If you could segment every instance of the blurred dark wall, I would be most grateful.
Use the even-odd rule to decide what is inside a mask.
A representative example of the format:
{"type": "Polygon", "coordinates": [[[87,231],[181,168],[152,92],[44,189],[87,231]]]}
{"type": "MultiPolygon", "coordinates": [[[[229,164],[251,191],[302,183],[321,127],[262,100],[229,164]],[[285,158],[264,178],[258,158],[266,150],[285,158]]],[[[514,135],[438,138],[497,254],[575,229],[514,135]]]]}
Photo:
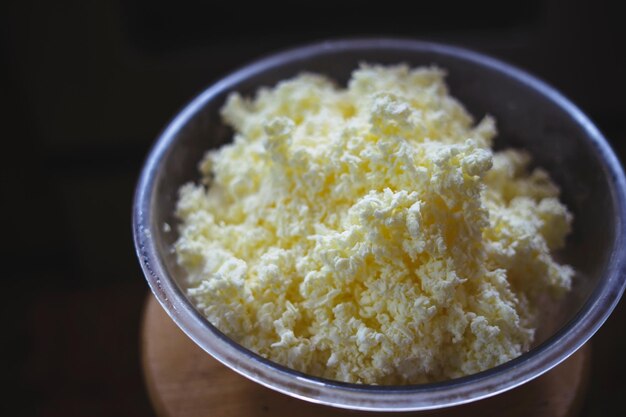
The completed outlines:
{"type": "MultiPolygon", "coordinates": [[[[623,159],[626,155],[626,94],[625,33],[619,6],[606,1],[465,2],[438,1],[430,5],[389,1],[372,8],[359,1],[273,4],[261,1],[254,7],[240,2],[130,1],[48,1],[26,0],[4,2],[0,16],[2,65],[2,147],[0,151],[0,181],[4,238],[0,241],[5,267],[2,323],[5,329],[0,355],[9,359],[4,372],[14,391],[0,407],[7,407],[13,415],[148,415],[152,413],[141,381],[137,340],[140,313],[147,289],[135,259],[130,226],[130,208],[134,184],[143,159],[157,133],[186,101],[219,77],[253,59],[282,48],[328,38],[387,35],[441,41],[473,48],[517,64],[553,84],[584,109],[605,133],[623,159]]],[[[586,413],[596,416],[613,404],[605,402],[606,386],[591,392],[586,413]]],[[[614,355],[626,346],[623,340],[598,348],[603,355],[614,355]]],[[[625,374],[624,360],[604,371],[625,374]]],[[[623,304],[618,314],[625,318],[623,304]]]]}

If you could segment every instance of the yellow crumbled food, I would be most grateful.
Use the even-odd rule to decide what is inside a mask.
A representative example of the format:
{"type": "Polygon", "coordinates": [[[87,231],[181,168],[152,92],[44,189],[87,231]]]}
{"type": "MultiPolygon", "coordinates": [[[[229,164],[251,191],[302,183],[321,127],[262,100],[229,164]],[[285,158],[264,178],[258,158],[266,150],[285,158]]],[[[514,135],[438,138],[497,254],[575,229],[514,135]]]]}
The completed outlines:
{"type": "Polygon", "coordinates": [[[234,142],[208,153],[200,165],[205,185],[187,184],[181,188],[177,211],[181,222],[176,249],[179,264],[188,272],[188,295],[211,323],[244,346],[276,362],[305,373],[346,382],[373,384],[400,384],[433,382],[479,372],[519,356],[532,344],[540,294],[561,294],[569,289],[574,270],[553,260],[550,251],[562,247],[573,217],[558,199],[559,190],[541,168],[528,173],[529,154],[514,149],[493,153],[491,146],[496,130],[493,118],[485,117],[477,126],[462,105],[448,94],[443,71],[436,68],[411,69],[403,65],[387,67],[365,65],[354,71],[346,90],[321,75],[305,74],[258,91],[254,100],[232,93],[222,111],[223,119],[235,129],[234,142]]]}

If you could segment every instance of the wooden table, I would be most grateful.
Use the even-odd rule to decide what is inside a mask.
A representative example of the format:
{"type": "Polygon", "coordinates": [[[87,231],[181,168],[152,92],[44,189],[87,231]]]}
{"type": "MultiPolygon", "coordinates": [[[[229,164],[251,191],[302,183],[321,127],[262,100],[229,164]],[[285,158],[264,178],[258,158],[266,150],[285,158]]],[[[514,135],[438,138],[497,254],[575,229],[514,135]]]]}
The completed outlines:
{"type": "MultiPolygon", "coordinates": [[[[145,380],[151,400],[159,417],[209,417],[296,416],[300,417],[317,416],[348,416],[415,415],[419,413],[363,413],[313,404],[272,391],[239,375],[218,362],[200,348],[179,329],[163,310],[154,297],[149,296],[145,308],[142,327],[142,357],[145,380]]],[[[587,344],[561,365],[539,378],[518,388],[488,399],[442,411],[432,412],[427,415],[451,417],[461,416],[554,417],[574,416],[578,414],[587,384],[591,346],[587,344]]]]}

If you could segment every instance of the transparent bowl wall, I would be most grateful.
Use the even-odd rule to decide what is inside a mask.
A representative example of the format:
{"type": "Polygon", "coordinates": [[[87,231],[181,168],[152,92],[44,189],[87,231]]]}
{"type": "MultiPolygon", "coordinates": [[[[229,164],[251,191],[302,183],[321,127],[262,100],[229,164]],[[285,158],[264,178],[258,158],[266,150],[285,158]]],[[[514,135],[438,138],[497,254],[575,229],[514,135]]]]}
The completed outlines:
{"type": "Polygon", "coordinates": [[[611,312],[624,290],[624,176],[619,163],[603,136],[582,112],[551,87],[522,71],[492,58],[459,48],[415,41],[387,39],[368,39],[328,42],[287,51],[256,62],[219,81],[200,94],[175,117],[158,138],[146,161],[136,190],[133,228],[137,253],[147,280],[157,299],[179,327],[203,349],[237,372],[270,388],[309,401],[350,409],[389,411],[427,410],[467,403],[511,389],[544,373],[568,357],[590,338],[611,312]],[[222,123],[218,112],[231,91],[251,96],[260,86],[271,86],[302,71],[320,72],[344,84],[360,62],[388,64],[405,63],[416,66],[436,64],[448,71],[447,82],[452,92],[478,120],[487,113],[495,116],[498,128],[497,148],[511,147],[524,148],[533,155],[534,163],[548,170],[562,190],[562,199],[575,215],[573,234],[569,236],[566,249],[558,254],[560,260],[574,266],[577,272],[573,290],[560,308],[558,317],[542,328],[534,348],[517,359],[481,373],[440,383],[403,386],[372,386],[349,384],[317,378],[288,369],[265,359],[231,341],[199,314],[185,296],[183,272],[177,267],[171,248],[176,238],[177,221],[173,215],[179,187],[186,182],[199,180],[197,164],[207,150],[231,141],[232,131],[222,123]],[[171,225],[172,231],[164,232],[164,223],[171,225]]]}

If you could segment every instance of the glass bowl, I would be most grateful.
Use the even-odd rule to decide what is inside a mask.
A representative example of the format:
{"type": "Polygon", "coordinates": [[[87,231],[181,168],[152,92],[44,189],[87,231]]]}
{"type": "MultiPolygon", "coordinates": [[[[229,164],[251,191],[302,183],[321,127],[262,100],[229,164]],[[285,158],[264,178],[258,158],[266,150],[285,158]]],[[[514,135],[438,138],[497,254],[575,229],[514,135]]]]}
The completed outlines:
{"type": "Polygon", "coordinates": [[[210,86],[178,113],[157,139],[146,160],[136,190],[133,212],[133,231],[137,255],[148,283],[158,301],[180,328],[205,351],[238,373],[267,387],[304,400],[349,409],[380,411],[408,411],[436,409],[476,401],[519,386],[546,372],[573,354],[597,331],[616,305],[626,285],[624,273],[626,228],[625,179],[619,162],[602,134],[578,108],[552,87],[523,71],[490,57],[452,46],[408,40],[388,39],[362,39],[325,42],[283,52],[252,63],[210,86]],[[495,148],[514,147],[527,149],[533,156],[534,162],[548,170],[562,190],[562,199],[574,214],[573,231],[558,258],[577,269],[573,289],[559,309],[559,316],[540,329],[534,348],[518,358],[483,372],[439,383],[401,386],[356,385],[318,378],[292,370],[263,358],[232,341],[206,320],[186,297],[184,289],[184,274],[176,264],[172,246],[177,237],[177,221],[173,215],[179,187],[186,182],[199,180],[197,165],[207,149],[217,147],[231,140],[232,131],[222,123],[218,112],[232,90],[250,96],[261,86],[272,86],[303,71],[319,72],[344,83],[360,62],[388,64],[405,63],[414,66],[437,64],[448,72],[447,82],[453,95],[478,119],[487,113],[495,117],[499,131],[495,148]]]}

